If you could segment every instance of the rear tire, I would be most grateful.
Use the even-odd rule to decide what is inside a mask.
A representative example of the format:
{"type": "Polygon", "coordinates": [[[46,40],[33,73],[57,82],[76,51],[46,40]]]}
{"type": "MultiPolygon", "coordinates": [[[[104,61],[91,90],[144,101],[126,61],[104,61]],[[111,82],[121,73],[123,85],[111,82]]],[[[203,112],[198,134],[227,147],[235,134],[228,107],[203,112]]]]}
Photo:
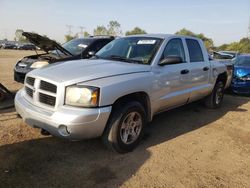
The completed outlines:
{"type": "Polygon", "coordinates": [[[211,109],[215,109],[220,107],[222,103],[224,95],[224,85],[222,81],[217,81],[214,88],[212,92],[205,100],[205,106],[211,109]]]}
{"type": "Polygon", "coordinates": [[[105,145],[110,149],[119,153],[126,153],[131,151],[138,145],[144,134],[144,130],[147,122],[146,119],[146,113],[143,106],[138,102],[134,101],[133,102],[129,102],[122,105],[121,104],[114,107],[114,110],[109,120],[106,128],[102,136],[102,140],[105,145]]]}

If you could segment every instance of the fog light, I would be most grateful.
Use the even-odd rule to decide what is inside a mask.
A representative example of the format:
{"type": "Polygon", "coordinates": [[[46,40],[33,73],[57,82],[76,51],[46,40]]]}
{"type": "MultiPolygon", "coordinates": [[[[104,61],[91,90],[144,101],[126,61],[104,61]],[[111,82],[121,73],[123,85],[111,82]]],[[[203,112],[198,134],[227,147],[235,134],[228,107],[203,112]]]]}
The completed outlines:
{"type": "Polygon", "coordinates": [[[69,136],[70,134],[70,132],[68,130],[66,125],[60,125],[58,128],[58,130],[60,134],[60,135],[65,136],[69,136]]]}

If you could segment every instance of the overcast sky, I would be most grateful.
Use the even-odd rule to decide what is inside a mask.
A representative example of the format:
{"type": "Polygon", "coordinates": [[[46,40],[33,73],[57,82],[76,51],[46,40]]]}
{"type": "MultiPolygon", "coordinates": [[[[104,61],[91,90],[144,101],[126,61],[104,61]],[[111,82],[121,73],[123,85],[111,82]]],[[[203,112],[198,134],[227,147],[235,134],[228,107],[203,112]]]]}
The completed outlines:
{"type": "Polygon", "coordinates": [[[121,25],[123,33],[138,26],[150,33],[174,33],[184,27],[196,33],[203,33],[214,40],[215,45],[236,41],[243,37],[246,37],[250,14],[250,0],[158,0],[151,1],[141,0],[128,0],[124,1],[116,0],[92,0],[90,1],[78,0],[0,0],[0,39],[6,38],[13,39],[15,31],[18,28],[28,31],[34,31],[40,34],[44,34],[60,42],[64,42],[64,36],[68,30],[66,25],[73,25],[72,32],[80,32],[79,26],[84,26],[86,31],[93,34],[93,29],[98,25],[107,25],[110,20],[117,20],[121,25]]]}

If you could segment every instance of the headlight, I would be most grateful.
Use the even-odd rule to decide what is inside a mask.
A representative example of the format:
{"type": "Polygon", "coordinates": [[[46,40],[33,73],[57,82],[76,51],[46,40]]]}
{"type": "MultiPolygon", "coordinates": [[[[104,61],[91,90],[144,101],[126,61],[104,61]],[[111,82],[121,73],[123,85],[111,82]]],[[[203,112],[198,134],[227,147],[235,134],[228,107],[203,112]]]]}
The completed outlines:
{"type": "Polygon", "coordinates": [[[246,81],[250,81],[250,76],[248,77],[238,77],[239,80],[246,81]]]}
{"type": "Polygon", "coordinates": [[[66,92],[65,103],[67,105],[85,107],[94,107],[98,106],[99,94],[99,88],[86,86],[78,86],[74,85],[76,86],[70,86],[66,88],[66,92]]]}
{"type": "Polygon", "coordinates": [[[30,68],[35,68],[33,69],[40,68],[41,68],[49,64],[47,61],[38,61],[34,63],[33,63],[30,68]]]}

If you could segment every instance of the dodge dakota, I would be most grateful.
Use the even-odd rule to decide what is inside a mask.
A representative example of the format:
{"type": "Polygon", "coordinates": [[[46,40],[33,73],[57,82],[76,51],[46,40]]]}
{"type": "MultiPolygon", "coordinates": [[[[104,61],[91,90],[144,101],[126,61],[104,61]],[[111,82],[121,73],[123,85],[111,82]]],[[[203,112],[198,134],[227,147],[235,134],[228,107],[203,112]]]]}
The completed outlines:
{"type": "Polygon", "coordinates": [[[133,150],[138,144],[143,136],[146,127],[156,114],[202,99],[208,108],[217,108],[221,106],[225,87],[230,84],[227,68],[224,64],[211,60],[202,41],[193,37],[162,34],[152,34],[150,35],[138,35],[119,38],[114,40],[105,46],[90,59],[70,61],[52,64],[46,67],[29,72],[26,77],[24,87],[16,94],[15,101],[16,110],[27,124],[35,128],[40,128],[42,132],[72,140],[86,139],[96,137],[101,137],[105,145],[109,148],[120,153],[125,153],[133,150]]]}

